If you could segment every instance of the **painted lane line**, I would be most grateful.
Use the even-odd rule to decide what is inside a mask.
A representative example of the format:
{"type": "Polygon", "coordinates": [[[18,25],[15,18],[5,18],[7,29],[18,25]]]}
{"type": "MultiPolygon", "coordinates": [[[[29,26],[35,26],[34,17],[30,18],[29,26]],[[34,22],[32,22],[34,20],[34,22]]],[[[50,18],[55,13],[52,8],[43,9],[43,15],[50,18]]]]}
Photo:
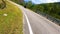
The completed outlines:
{"type": "Polygon", "coordinates": [[[25,15],[25,11],[24,14],[26,18],[29,29],[30,34],[34,34],[33,33],[30,23],[26,14],[25,15]]]}
{"type": "MultiPolygon", "coordinates": [[[[23,12],[26,18],[29,30],[30,34],[34,34],[33,33],[30,23],[26,14],[24,13],[26,12],[23,12]]],[[[20,9],[21,9],[20,5],[17,4],[11,1],[8,1],[11,3],[15,5],[20,9]]]]}

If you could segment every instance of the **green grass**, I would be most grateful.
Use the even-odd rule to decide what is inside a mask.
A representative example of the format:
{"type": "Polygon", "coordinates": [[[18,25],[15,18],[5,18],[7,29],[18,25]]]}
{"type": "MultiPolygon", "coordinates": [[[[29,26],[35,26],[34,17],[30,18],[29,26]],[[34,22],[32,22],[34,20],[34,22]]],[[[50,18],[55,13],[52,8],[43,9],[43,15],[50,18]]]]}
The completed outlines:
{"type": "Polygon", "coordinates": [[[6,8],[2,9],[0,9],[0,34],[23,34],[22,30],[23,32],[23,18],[22,20],[23,16],[23,15],[20,9],[17,9],[19,8],[14,5],[6,1],[6,5],[7,3],[6,8]],[[7,14],[7,16],[4,16],[4,14],[7,14]]]}

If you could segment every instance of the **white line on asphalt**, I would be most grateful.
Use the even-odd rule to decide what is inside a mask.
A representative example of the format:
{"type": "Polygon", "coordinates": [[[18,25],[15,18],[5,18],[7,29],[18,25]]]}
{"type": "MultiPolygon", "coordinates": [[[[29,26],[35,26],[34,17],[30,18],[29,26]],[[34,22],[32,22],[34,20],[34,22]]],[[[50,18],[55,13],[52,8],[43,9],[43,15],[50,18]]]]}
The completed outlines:
{"type": "MultiPolygon", "coordinates": [[[[26,12],[23,12],[26,18],[29,29],[30,34],[34,34],[33,33],[30,23],[26,14],[24,13],[26,12]]],[[[20,5],[17,4],[11,1],[8,1],[15,5],[19,8],[20,8],[20,5]]]]}
{"type": "Polygon", "coordinates": [[[30,34],[34,34],[33,33],[30,23],[26,14],[25,13],[24,11],[25,18],[26,16],[27,23],[29,28],[30,34]]]}

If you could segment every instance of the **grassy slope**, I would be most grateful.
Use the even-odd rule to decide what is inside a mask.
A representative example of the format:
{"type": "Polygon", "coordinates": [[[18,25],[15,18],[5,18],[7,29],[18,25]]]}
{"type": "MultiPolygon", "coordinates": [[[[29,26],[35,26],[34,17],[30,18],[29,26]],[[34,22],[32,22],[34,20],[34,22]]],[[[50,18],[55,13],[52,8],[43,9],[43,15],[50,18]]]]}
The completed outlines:
{"type": "Polygon", "coordinates": [[[6,1],[7,5],[7,7],[3,9],[0,9],[0,34],[23,34],[22,29],[23,31],[23,27],[22,18],[23,17],[22,14],[21,10],[17,8],[17,7],[10,3],[6,1]],[[4,16],[4,14],[7,14],[7,16],[4,16]]]}

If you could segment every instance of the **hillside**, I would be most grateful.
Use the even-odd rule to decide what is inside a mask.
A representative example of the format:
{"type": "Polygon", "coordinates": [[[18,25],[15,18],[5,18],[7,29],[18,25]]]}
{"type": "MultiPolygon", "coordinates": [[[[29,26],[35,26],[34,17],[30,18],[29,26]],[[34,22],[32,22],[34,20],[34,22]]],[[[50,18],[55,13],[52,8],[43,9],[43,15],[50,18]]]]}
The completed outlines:
{"type": "Polygon", "coordinates": [[[32,10],[37,13],[40,13],[41,12],[49,15],[55,18],[56,18],[60,19],[60,2],[50,3],[38,4],[31,4],[31,2],[28,2],[26,6],[26,8],[28,8],[32,10]]]}
{"type": "MultiPolygon", "coordinates": [[[[23,34],[22,30],[23,32],[23,19],[22,21],[23,18],[22,11],[14,5],[8,2],[9,1],[4,1],[6,2],[6,7],[5,7],[2,9],[0,8],[0,34],[23,34]]],[[[1,6],[2,3],[0,3],[0,6],[1,8],[4,4],[1,6]]],[[[1,1],[2,0],[0,0],[0,1],[1,1]]]]}

